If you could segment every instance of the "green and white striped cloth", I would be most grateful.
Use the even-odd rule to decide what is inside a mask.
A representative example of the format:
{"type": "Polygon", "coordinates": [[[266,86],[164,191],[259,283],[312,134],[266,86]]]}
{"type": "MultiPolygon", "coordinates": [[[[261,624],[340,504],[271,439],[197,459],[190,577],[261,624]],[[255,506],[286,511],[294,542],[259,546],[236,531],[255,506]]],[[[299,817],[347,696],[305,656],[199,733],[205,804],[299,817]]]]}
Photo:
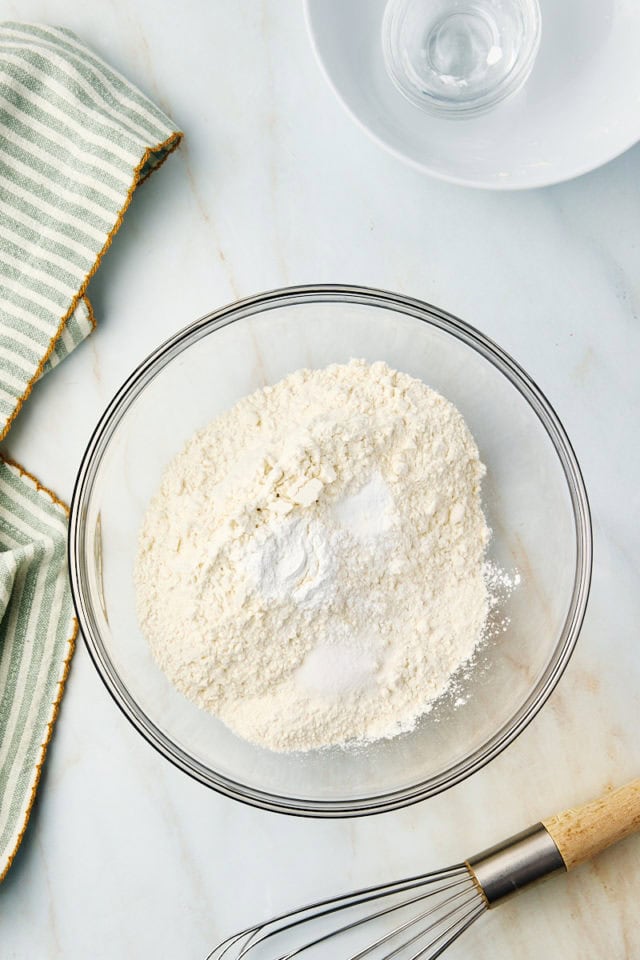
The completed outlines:
{"type": "MultiPolygon", "coordinates": [[[[37,379],[64,358],[94,327],[93,312],[84,291],[117,230],[137,185],[159,166],[182,138],[169,118],[65,28],[9,22],[0,24],[0,439],[4,438],[37,379]]],[[[0,470],[0,881],[6,875],[25,831],[72,654],[77,631],[66,567],[67,507],[18,465],[3,457],[0,470]]]]}

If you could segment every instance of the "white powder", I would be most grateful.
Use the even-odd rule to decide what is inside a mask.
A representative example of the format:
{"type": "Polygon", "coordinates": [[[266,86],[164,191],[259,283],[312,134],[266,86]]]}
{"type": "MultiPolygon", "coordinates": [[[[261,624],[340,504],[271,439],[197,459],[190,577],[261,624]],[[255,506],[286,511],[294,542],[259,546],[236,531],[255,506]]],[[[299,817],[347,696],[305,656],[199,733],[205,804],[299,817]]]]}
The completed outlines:
{"type": "Polygon", "coordinates": [[[380,473],[377,470],[364,486],[355,493],[341,498],[333,504],[333,515],[338,524],[358,540],[366,541],[385,533],[393,524],[393,498],[380,473]]]}
{"type": "Polygon", "coordinates": [[[330,599],[335,572],[335,566],[330,539],[326,534],[322,524],[316,518],[288,517],[267,528],[259,529],[251,542],[243,559],[243,568],[252,586],[266,599],[286,603],[291,599],[297,604],[319,605],[330,599]]]}
{"type": "Polygon", "coordinates": [[[482,567],[488,534],[480,503],[480,483],[484,470],[471,434],[454,406],[419,381],[379,363],[353,362],[316,371],[302,370],[246,398],[191,439],[168,468],[144,520],[135,573],[139,619],[157,662],[181,692],[247,739],[275,750],[300,750],[390,736],[411,728],[449,686],[453,672],[470,658],[482,634],[490,603],[482,567]]]}

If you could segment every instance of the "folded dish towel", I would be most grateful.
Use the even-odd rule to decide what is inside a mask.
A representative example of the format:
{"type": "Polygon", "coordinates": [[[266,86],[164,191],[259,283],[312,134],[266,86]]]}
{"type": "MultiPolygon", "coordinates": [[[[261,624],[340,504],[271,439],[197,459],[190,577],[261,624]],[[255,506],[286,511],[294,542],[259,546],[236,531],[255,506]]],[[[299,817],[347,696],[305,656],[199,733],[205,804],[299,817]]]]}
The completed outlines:
{"type": "MultiPolygon", "coordinates": [[[[0,439],[4,438],[37,379],[67,355],[94,327],[93,313],[84,291],[120,224],[135,189],[177,146],[182,136],[170,120],[139,91],[65,29],[11,22],[0,24],[0,439]]],[[[0,881],[5,877],[24,834],[67,673],[77,631],[66,568],[67,507],[18,465],[2,458],[0,474],[0,881]]]]}

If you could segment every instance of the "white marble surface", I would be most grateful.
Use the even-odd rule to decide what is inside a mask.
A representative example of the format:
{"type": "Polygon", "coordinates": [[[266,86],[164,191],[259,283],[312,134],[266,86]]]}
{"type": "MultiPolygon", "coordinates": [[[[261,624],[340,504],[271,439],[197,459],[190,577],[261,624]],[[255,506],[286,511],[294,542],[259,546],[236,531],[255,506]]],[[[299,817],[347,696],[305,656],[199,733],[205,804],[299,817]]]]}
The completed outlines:
{"type": "MultiPolygon", "coordinates": [[[[403,291],[441,305],[486,331],[516,357],[548,393],[576,446],[593,504],[596,559],[591,603],[576,653],[556,692],[535,721],[506,752],[473,778],[435,799],[382,817],[332,822],[297,820],[254,810],[215,795],[174,769],[145,743],[115,708],[79,644],[28,835],[0,892],[0,957],[5,958],[203,958],[216,940],[239,925],[304,898],[455,861],[540,817],[640,773],[639,532],[640,447],[636,428],[640,389],[640,147],[581,180],[538,192],[504,195],[469,191],[427,179],[381,151],[346,116],[334,100],[313,60],[300,4],[292,0],[184,0],[105,0],[100,5],[72,0],[4,0],[1,15],[68,25],[159,102],[187,132],[184,146],[136,196],[121,231],[89,290],[100,325],[94,336],[37,388],[9,436],[6,449],[67,499],[88,434],[116,387],[153,346],[192,319],[239,296],[290,283],[324,281],[363,283],[403,291]]],[[[607,960],[640,957],[640,837],[563,880],[552,882],[482,920],[450,953],[453,958],[607,960]]]]}

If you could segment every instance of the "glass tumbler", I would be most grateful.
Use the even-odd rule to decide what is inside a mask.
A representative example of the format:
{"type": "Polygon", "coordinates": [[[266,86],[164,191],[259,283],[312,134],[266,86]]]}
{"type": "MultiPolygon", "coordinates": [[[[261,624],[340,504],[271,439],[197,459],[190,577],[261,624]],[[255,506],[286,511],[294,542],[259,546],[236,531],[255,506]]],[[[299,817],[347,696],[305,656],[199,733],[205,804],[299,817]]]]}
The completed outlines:
{"type": "Polygon", "coordinates": [[[433,113],[453,117],[471,117],[484,113],[520,90],[531,72],[540,43],[541,18],[538,0],[388,0],[383,19],[382,40],[386,68],[395,85],[407,99],[433,113]]]}

